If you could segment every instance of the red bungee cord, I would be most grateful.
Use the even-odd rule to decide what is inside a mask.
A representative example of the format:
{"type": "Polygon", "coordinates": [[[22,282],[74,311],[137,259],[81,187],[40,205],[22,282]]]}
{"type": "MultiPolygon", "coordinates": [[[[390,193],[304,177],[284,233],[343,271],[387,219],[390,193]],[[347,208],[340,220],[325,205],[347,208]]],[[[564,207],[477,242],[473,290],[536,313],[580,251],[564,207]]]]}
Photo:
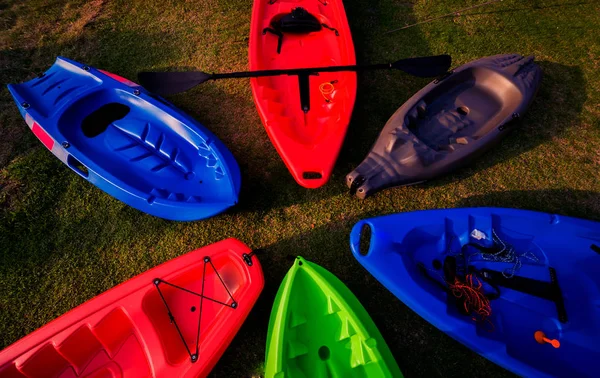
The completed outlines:
{"type": "Polygon", "coordinates": [[[463,301],[464,308],[467,313],[472,315],[472,320],[480,322],[486,321],[491,314],[490,300],[485,295],[482,290],[482,284],[478,279],[474,278],[472,274],[467,274],[463,283],[456,276],[454,279],[454,283],[448,283],[449,289],[456,298],[464,300],[463,301]]]}

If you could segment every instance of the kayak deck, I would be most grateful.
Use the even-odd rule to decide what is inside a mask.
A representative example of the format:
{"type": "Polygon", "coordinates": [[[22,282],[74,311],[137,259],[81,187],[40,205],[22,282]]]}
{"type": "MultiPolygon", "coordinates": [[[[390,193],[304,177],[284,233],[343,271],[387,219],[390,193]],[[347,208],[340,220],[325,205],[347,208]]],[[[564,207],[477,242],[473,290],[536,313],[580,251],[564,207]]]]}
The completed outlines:
{"type": "Polygon", "coordinates": [[[590,363],[600,358],[600,345],[595,341],[600,335],[600,328],[595,320],[599,315],[600,281],[597,274],[600,268],[600,260],[593,246],[600,246],[600,223],[555,215],[513,209],[477,208],[423,211],[379,217],[359,222],[352,231],[351,246],[356,259],[401,300],[416,312],[437,327],[483,356],[522,376],[565,376],[569,375],[594,376],[598,369],[590,363]],[[363,226],[371,230],[370,247],[359,248],[363,226]],[[558,347],[536,339],[536,332],[541,332],[558,347]],[[484,294],[487,299],[471,296],[477,292],[484,294]]]}
{"type": "Polygon", "coordinates": [[[362,377],[366,376],[381,377],[399,377],[401,374],[385,342],[367,313],[350,291],[334,276],[324,269],[299,257],[282,282],[275,301],[270,319],[267,348],[266,377],[362,377]]]}
{"type": "MultiPolygon", "coordinates": [[[[356,95],[356,74],[352,72],[335,72],[309,76],[309,110],[303,109],[298,76],[277,76],[250,79],[255,102],[262,120],[273,143],[294,177],[301,185],[312,188],[323,185],[328,179],[342,144],[353,108],[356,95]]],[[[285,1],[271,3],[267,1],[255,1],[251,29],[249,56],[251,70],[299,68],[355,64],[354,48],[342,3],[338,0],[325,2],[313,0],[285,1]],[[297,7],[302,7],[317,18],[320,23],[336,29],[332,30],[323,27],[321,31],[302,34],[285,33],[278,53],[278,37],[269,33],[263,33],[264,29],[271,26],[273,21],[297,7]]]]}
{"type": "Polygon", "coordinates": [[[419,115],[415,118],[409,117],[408,129],[414,133],[416,137],[433,150],[445,150],[452,152],[457,149],[466,147],[467,143],[456,140],[463,137],[476,140],[485,135],[497,127],[500,122],[510,116],[523,99],[523,95],[517,86],[500,73],[484,67],[472,67],[444,81],[433,91],[426,95],[416,108],[419,115]]]}

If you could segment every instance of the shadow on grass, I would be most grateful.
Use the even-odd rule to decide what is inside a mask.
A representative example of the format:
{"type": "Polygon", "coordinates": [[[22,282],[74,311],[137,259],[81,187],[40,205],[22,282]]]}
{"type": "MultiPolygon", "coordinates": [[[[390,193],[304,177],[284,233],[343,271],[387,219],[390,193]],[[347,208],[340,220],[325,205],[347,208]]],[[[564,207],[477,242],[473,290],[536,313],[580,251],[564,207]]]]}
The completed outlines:
{"type": "MultiPolygon", "coordinates": [[[[340,181],[345,183],[345,175],[364,158],[390,116],[413,94],[432,80],[414,77],[394,70],[368,72],[359,75],[357,99],[348,131],[335,171],[340,181]]],[[[387,36],[382,34],[389,26],[397,22],[393,15],[399,11],[387,0],[365,2],[356,1],[344,2],[351,22],[358,63],[378,63],[391,62],[408,57],[433,55],[426,40],[419,28],[413,28],[395,36],[387,36]]],[[[411,6],[406,5],[405,22],[416,22],[411,6]]]]}
{"type": "Polygon", "coordinates": [[[0,181],[4,186],[0,195],[0,284],[4,293],[0,302],[0,349],[8,345],[70,309],[128,278],[161,262],[153,254],[152,247],[157,244],[168,227],[173,223],[144,214],[108,196],[72,172],[44,148],[37,148],[13,161],[1,176],[0,181]],[[116,251],[124,249],[133,256],[126,256],[127,263],[116,251]]]}
{"type": "Polygon", "coordinates": [[[494,192],[470,197],[462,200],[458,203],[458,207],[500,207],[515,208],[545,212],[594,220],[600,220],[600,193],[586,190],[564,189],[548,189],[544,190],[528,190],[516,191],[494,192]]]}
{"type": "Polygon", "coordinates": [[[294,257],[300,255],[330,271],[349,287],[366,309],[384,337],[403,373],[408,377],[457,377],[472,376],[475,371],[480,376],[511,376],[507,372],[453,340],[414,313],[388,291],[355,260],[349,248],[349,234],[352,226],[359,217],[338,223],[333,223],[265,247],[262,254],[258,255],[264,272],[266,285],[257,303],[239,332],[211,374],[213,377],[246,376],[253,374],[258,377],[263,374],[267,333],[273,302],[280,284],[288,270],[292,266],[294,257]]]}

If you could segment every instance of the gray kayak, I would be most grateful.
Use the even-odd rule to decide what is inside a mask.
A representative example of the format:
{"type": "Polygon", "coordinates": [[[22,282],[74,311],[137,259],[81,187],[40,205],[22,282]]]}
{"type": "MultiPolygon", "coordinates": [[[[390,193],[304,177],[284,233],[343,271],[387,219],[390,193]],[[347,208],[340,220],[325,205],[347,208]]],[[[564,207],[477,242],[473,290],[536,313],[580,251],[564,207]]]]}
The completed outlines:
{"type": "Polygon", "coordinates": [[[540,67],[534,63],[534,56],[524,57],[515,53],[482,58],[461,66],[429,84],[418,92],[396,111],[386,124],[368,155],[358,167],[346,176],[346,181],[351,193],[363,198],[388,187],[415,184],[436,178],[472,161],[507,134],[528,109],[538,89],[542,75],[540,67]]]}

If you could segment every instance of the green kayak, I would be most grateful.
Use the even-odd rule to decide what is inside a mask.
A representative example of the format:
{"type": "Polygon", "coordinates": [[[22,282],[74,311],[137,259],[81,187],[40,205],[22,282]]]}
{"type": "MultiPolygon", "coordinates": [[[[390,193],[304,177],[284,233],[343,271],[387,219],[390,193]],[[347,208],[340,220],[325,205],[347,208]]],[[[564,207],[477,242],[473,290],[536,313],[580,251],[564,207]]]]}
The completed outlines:
{"type": "Polygon", "coordinates": [[[322,377],[402,377],[402,374],[382,336],[364,308],[347,287],[337,278],[322,267],[298,257],[281,284],[272,309],[267,338],[265,376],[269,378],[322,377]]]}

